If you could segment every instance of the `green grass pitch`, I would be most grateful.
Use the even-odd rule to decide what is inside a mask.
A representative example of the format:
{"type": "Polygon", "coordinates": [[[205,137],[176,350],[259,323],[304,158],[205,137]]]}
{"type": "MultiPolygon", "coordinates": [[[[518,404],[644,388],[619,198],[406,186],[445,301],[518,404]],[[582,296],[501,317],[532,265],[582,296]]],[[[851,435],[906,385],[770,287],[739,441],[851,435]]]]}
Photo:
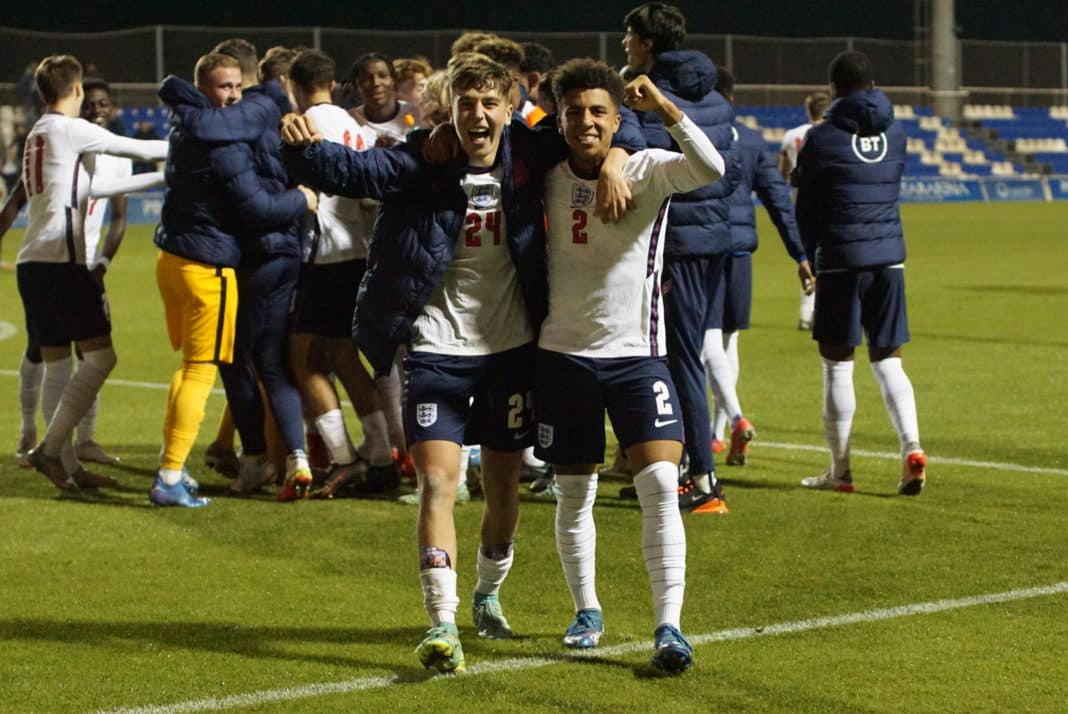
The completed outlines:
{"type": "MultiPolygon", "coordinates": [[[[149,228],[132,228],[108,278],[119,363],[113,378],[143,385],[105,386],[97,439],[123,458],[121,467],[102,469],[121,485],[96,497],[63,497],[41,476],[12,465],[18,418],[16,370],[25,339],[13,273],[0,273],[0,319],[19,329],[0,343],[0,435],[4,436],[0,481],[0,712],[85,712],[151,706],[153,711],[360,712],[402,711],[943,712],[1064,711],[1068,697],[1068,591],[984,604],[967,598],[1068,582],[1068,241],[1068,204],[910,205],[903,210],[909,251],[907,282],[913,342],[904,349],[905,365],[916,389],[923,443],[932,459],[927,490],[915,500],[893,496],[900,465],[880,455],[898,447],[865,357],[858,355],[854,448],[874,454],[854,457],[858,494],[808,493],[797,482],[824,469],[826,454],[793,446],[822,447],[820,366],[814,343],[796,329],[797,288],[793,270],[763,214],[755,271],[754,326],[742,336],[740,397],[759,434],[745,468],[720,467],[732,512],[726,517],[688,516],[688,582],[683,631],[697,639],[695,668],[677,680],[648,676],[652,629],[649,589],[640,556],[638,507],[615,496],[621,483],[603,479],[598,503],[599,589],[608,628],[599,657],[567,660],[559,641],[573,613],[553,544],[553,504],[525,497],[512,572],[501,596],[518,639],[480,642],[470,625],[469,609],[481,504],[459,505],[461,629],[470,672],[462,677],[426,679],[412,651],[426,627],[417,580],[413,508],[382,501],[276,503],[268,498],[228,499],[221,480],[199,467],[224,402],[214,395],[190,464],[216,502],[204,510],[156,509],[146,502],[160,443],[165,385],[177,363],[165,337],[149,228]],[[877,610],[945,600],[959,606],[936,612],[879,618],[877,610]],[[799,625],[776,635],[775,624],[849,615],[856,617],[799,625]]],[[[20,234],[13,231],[3,246],[12,261],[20,234]]]]}

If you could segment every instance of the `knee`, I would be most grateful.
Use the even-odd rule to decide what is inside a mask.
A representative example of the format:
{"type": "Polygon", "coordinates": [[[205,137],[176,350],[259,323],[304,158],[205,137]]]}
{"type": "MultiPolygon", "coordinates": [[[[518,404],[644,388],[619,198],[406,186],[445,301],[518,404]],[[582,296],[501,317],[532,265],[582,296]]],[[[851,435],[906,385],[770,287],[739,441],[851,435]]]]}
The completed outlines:
{"type": "Polygon", "coordinates": [[[91,365],[96,369],[109,374],[117,364],[117,356],[113,348],[108,347],[84,353],[83,363],[86,365],[91,365]]]}
{"type": "Polygon", "coordinates": [[[432,468],[423,473],[419,473],[420,487],[424,494],[424,503],[439,503],[453,500],[455,496],[459,480],[458,476],[441,469],[432,468]]]}

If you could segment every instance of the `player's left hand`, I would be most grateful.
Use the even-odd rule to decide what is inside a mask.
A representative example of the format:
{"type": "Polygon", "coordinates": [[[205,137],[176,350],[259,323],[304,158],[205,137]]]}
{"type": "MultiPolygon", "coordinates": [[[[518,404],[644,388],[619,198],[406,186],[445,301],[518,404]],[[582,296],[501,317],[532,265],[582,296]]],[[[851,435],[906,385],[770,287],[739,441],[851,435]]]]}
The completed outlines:
{"type": "Polygon", "coordinates": [[[798,263],[798,274],[801,284],[802,289],[806,295],[812,295],[815,289],[815,278],[807,259],[798,263]]]}
{"type": "Polygon", "coordinates": [[[446,122],[435,127],[423,143],[422,154],[425,161],[432,164],[445,164],[457,158],[461,152],[462,148],[454,127],[451,122],[446,122]]]}
{"type": "Polygon", "coordinates": [[[301,147],[307,146],[312,143],[319,143],[323,141],[323,135],[310,117],[291,113],[283,117],[281,132],[283,141],[290,146],[301,147]]]}
{"type": "Polygon", "coordinates": [[[633,208],[634,202],[630,187],[623,177],[622,168],[627,159],[627,154],[623,149],[614,148],[609,151],[608,155],[602,165],[596,190],[596,202],[594,213],[603,223],[616,223],[621,220],[626,213],[633,208]]]}
{"type": "Polygon", "coordinates": [[[103,287],[103,282],[106,269],[103,264],[97,263],[90,271],[92,277],[99,287],[103,287]]]}

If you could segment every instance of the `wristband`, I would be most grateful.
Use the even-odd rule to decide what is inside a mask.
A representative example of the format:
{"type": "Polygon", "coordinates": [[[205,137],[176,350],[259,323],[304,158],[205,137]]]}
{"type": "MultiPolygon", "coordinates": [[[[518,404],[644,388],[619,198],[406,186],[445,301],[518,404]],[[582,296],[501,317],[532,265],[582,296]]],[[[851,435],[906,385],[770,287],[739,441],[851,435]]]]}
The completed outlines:
{"type": "Polygon", "coordinates": [[[110,266],[110,259],[104,255],[99,256],[93,265],[93,269],[102,266],[106,273],[110,266]]]}

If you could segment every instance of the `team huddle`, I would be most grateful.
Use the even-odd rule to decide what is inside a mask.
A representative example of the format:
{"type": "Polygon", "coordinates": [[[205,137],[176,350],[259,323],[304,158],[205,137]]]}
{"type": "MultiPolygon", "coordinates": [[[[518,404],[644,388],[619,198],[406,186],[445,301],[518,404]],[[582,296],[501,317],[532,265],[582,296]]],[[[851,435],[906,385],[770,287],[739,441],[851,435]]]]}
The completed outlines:
{"type": "Polygon", "coordinates": [[[245,496],[277,483],[279,501],[387,493],[408,468],[417,478],[419,579],[430,627],[415,651],[424,667],[460,673],[466,665],[459,634],[455,502],[467,497],[467,460],[479,448],[485,502],[471,611],[478,637],[512,638],[499,593],[513,564],[521,475],[534,468],[556,502],[556,548],[576,612],[562,644],[577,649],[597,648],[606,627],[596,588],[596,500],[607,413],[620,448],[614,468],[634,476],[620,496],[638,499],[642,514],[641,540],[654,611],[653,666],[675,675],[692,666],[693,649],[680,629],[687,559],[683,514],[727,514],[727,499],[716,477],[715,452],[742,467],[756,432],[737,399],[738,332],[749,327],[753,252],[757,247],[753,192],[769,212],[812,306],[802,305],[802,324],[819,344],[824,376],[823,420],[832,463],[826,472],[802,480],[803,487],[852,492],[853,352],[866,335],[871,364],[902,448],[901,495],[919,495],[926,478],[912,387],[901,365],[900,348],[909,339],[904,292],[904,242],[897,204],[906,140],[864,54],[843,51],[828,68],[833,100],[781,166],[766,154],[763,138],[733,118],[734,77],[699,51],[681,49],[686,18],[673,6],[648,2],[625,16],[627,65],[621,71],[587,58],[555,64],[545,48],[479,32],[462,35],[445,70],[369,52],[350,72],[362,102],[346,111],[332,60],[319,50],[273,48],[260,63],[246,41],[225,42],[197,60],[194,84],[171,75],[158,92],[171,113],[168,141],[127,140],[104,129],[111,104],[107,84],[82,78],[81,65],[69,55],[47,57],[36,70],[37,88],[48,109],[29,134],[21,183],[0,216],[0,236],[25,202],[29,218],[16,269],[29,343],[19,371],[23,424],[17,456],[66,491],[114,484],[81,463],[114,461],[82,429],[116,360],[103,280],[125,229],[123,194],[164,184],[156,276],[172,347],[182,355],[168,392],[158,473],[148,498],[159,506],[206,507],[187,464],[218,371],[225,387],[229,411],[205,458],[232,478],[230,492],[245,496]],[[352,443],[335,383],[343,385],[362,425],[363,442],[352,443]],[[163,172],[130,175],[128,159],[166,160],[163,172]],[[99,197],[111,200],[109,232],[103,240],[99,197]],[[34,425],[39,402],[48,427],[39,442],[34,425]]]}

